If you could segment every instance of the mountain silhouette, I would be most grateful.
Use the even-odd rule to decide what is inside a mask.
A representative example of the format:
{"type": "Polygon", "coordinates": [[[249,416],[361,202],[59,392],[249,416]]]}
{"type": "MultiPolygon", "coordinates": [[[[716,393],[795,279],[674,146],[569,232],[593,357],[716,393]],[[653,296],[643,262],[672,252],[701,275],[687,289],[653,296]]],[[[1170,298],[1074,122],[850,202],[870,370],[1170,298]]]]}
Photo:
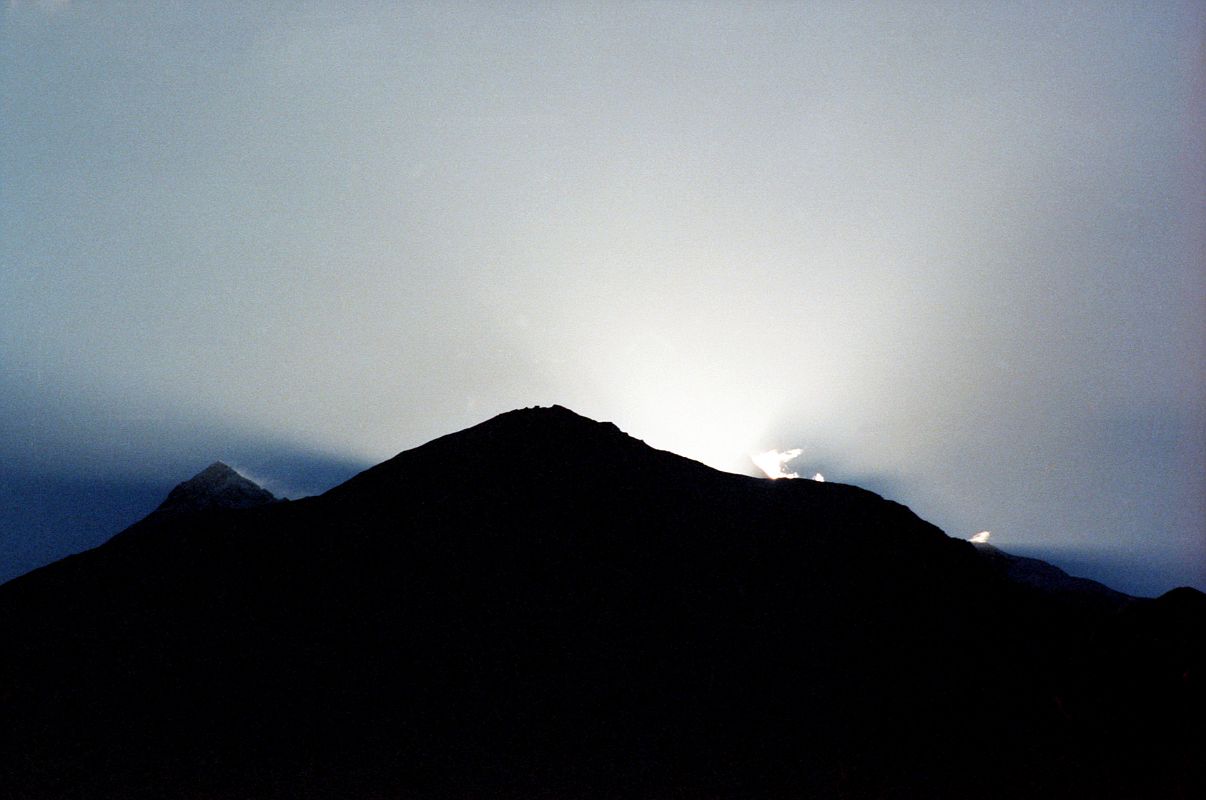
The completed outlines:
{"type": "Polygon", "coordinates": [[[133,536],[158,527],[181,516],[216,510],[229,510],[249,508],[276,502],[277,498],[266,490],[221,461],[216,461],[190,479],[175,486],[164,501],[145,518],[122,532],[117,536],[133,536]]]}
{"type": "Polygon", "coordinates": [[[649,446],[606,424],[554,407],[515,411],[409,450],[314,498],[274,503],[217,469],[250,503],[171,504],[97,548],[0,586],[0,716],[0,774],[15,797],[539,797],[594,798],[815,797],[842,798],[1185,797],[1203,787],[1196,760],[1203,748],[1203,595],[1187,588],[1150,601],[1025,580],[969,543],[949,537],[902,506],[851,485],[732,476],[649,446]]]}
{"type": "Polygon", "coordinates": [[[276,499],[272,494],[220,461],[215,462],[192,478],[176,486],[153,514],[174,514],[189,513],[217,508],[230,509],[247,508],[272,502],[276,499]]]}
{"type": "Polygon", "coordinates": [[[1095,604],[1105,609],[1117,609],[1127,604],[1129,596],[1093,580],[1072,576],[1060,568],[1039,559],[1010,554],[986,543],[973,543],[981,555],[1013,582],[1043,593],[1063,595],[1066,599],[1088,604],[1095,604]]]}

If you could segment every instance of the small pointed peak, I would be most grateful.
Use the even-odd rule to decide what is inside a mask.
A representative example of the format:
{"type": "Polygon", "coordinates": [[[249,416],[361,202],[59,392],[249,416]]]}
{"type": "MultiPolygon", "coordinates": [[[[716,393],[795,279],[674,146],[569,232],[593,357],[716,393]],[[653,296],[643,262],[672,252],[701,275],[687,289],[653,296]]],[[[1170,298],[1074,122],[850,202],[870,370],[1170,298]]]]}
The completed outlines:
{"type": "Polygon", "coordinates": [[[272,494],[222,461],[215,461],[193,477],[177,485],[155,512],[175,514],[219,508],[224,509],[248,508],[276,501],[272,494]]]}

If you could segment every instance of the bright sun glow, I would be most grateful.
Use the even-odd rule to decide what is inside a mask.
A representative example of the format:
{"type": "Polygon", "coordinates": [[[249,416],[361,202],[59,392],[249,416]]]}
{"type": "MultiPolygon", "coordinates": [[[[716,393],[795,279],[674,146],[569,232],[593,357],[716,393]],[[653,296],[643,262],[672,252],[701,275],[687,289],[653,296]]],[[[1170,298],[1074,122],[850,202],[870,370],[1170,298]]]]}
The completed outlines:
{"type": "Polygon", "coordinates": [[[771,479],[790,478],[799,478],[799,474],[786,472],[785,466],[788,462],[798,457],[802,452],[801,447],[785,451],[770,450],[759,454],[749,456],[753,463],[771,479]]]}
{"type": "Polygon", "coordinates": [[[812,480],[819,482],[825,482],[825,477],[820,472],[816,472],[813,477],[812,480]]]}
{"type": "Polygon", "coordinates": [[[985,530],[977,533],[970,537],[969,541],[973,543],[987,543],[991,535],[990,531],[985,530]]]}

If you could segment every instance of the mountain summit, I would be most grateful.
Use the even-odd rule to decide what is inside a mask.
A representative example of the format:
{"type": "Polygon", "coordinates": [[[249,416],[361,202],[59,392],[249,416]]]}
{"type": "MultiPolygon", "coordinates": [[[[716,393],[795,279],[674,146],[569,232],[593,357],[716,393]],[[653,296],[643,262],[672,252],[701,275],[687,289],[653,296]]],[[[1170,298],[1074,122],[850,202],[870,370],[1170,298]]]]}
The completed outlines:
{"type": "Polygon", "coordinates": [[[116,535],[112,539],[129,539],[172,524],[184,517],[206,512],[243,510],[278,502],[274,495],[221,461],[216,461],[189,479],[175,486],[160,505],[146,517],[116,535]]]}
{"type": "MultiPolygon", "coordinates": [[[[100,547],[0,586],[0,771],[11,794],[22,798],[150,797],[560,797],[1099,798],[1197,796],[1203,713],[1200,593],[1182,589],[1172,600],[1083,603],[1065,591],[1021,583],[967,542],[950,538],[903,506],[853,486],[733,476],[648,446],[615,428],[556,406],[511,412],[400,454],[318,497],[239,508],[191,508],[187,481],[149,536],[121,534],[100,547]]],[[[217,464],[194,480],[200,497],[225,496],[224,486],[246,487],[217,464]]]]}
{"type": "Polygon", "coordinates": [[[221,461],[217,461],[186,481],[175,486],[163,502],[153,513],[163,515],[175,515],[213,509],[242,509],[273,502],[277,499],[272,494],[221,461]]]}

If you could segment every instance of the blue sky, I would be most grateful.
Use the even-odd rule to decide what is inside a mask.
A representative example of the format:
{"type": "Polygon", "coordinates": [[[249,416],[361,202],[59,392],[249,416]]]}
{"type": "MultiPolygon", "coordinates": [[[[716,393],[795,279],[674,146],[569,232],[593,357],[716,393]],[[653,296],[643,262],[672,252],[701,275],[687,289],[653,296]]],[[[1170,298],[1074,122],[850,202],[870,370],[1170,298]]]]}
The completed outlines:
{"type": "Polygon", "coordinates": [[[958,537],[988,528],[1001,548],[1042,556],[1132,592],[1155,593],[1185,582],[1206,588],[1206,395],[1204,13],[1199,3],[315,3],[83,3],[9,1],[0,15],[0,396],[6,483],[0,540],[0,579],[101,540],[159,492],[221,457],[290,495],[308,493],[394,453],[513,407],[559,402],[660,446],[732,471],[750,471],[749,453],[803,447],[796,468],[887,493],[958,537]],[[97,503],[111,510],[84,535],[54,520],[82,520],[97,503]],[[71,515],[33,485],[71,484],[71,515]]]}

